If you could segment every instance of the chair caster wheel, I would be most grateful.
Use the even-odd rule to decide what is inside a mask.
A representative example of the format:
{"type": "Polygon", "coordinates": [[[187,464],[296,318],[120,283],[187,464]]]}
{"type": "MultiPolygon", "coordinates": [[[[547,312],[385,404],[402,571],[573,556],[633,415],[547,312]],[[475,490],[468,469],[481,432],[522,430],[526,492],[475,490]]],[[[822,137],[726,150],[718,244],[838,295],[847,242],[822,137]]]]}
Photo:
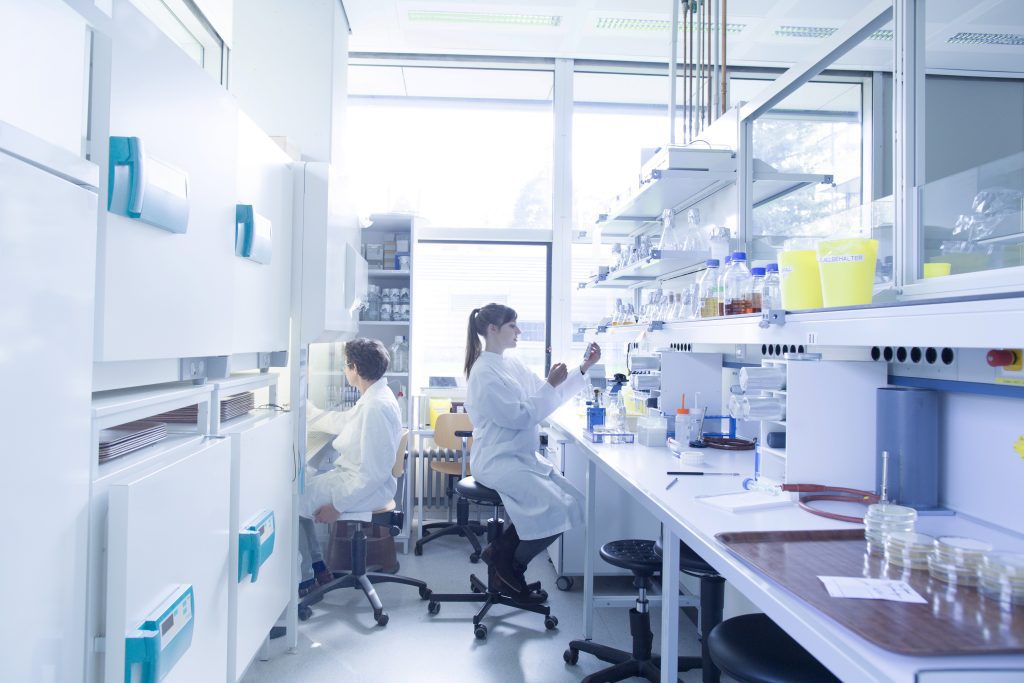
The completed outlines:
{"type": "Polygon", "coordinates": [[[431,589],[425,586],[419,588],[419,593],[420,597],[424,600],[428,600],[432,593],[431,589]]]}
{"type": "Polygon", "coordinates": [[[387,625],[389,618],[388,614],[381,611],[375,613],[374,617],[377,625],[382,627],[387,625]]]}
{"type": "Polygon", "coordinates": [[[563,591],[567,591],[571,590],[574,584],[573,578],[566,576],[559,576],[556,580],[556,586],[559,590],[563,591]]]}
{"type": "Polygon", "coordinates": [[[470,582],[470,588],[473,593],[480,593],[482,592],[475,582],[471,581],[470,582]]]}
{"type": "Polygon", "coordinates": [[[422,556],[423,552],[422,546],[418,545],[417,544],[414,548],[414,555],[417,556],[422,556]]]}
{"type": "Polygon", "coordinates": [[[312,615],[312,609],[308,606],[301,606],[301,604],[298,608],[298,619],[301,621],[305,621],[309,619],[312,615]]]}
{"type": "Polygon", "coordinates": [[[567,664],[574,665],[578,664],[579,655],[579,651],[572,648],[569,648],[563,652],[563,659],[567,664]]]}
{"type": "Polygon", "coordinates": [[[471,563],[475,563],[474,564],[478,563],[480,559],[480,555],[476,553],[472,553],[469,558],[471,563]]]}
{"type": "Polygon", "coordinates": [[[430,601],[428,604],[428,613],[432,615],[437,615],[440,610],[440,603],[435,601],[430,601]]]}
{"type": "Polygon", "coordinates": [[[475,625],[474,634],[477,640],[481,640],[486,639],[487,635],[487,629],[486,625],[482,624],[475,625]]]}
{"type": "Polygon", "coordinates": [[[552,616],[546,616],[544,623],[546,629],[551,630],[555,629],[558,625],[558,621],[556,617],[552,616]]]}

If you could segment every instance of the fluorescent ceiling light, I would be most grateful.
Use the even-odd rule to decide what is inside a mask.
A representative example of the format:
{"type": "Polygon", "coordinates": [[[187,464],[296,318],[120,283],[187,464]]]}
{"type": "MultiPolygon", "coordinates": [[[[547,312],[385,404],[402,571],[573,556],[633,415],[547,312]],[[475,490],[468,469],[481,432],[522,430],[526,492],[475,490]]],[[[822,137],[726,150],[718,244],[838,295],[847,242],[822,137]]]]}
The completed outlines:
{"type": "Polygon", "coordinates": [[[501,13],[411,10],[407,13],[409,21],[414,22],[436,23],[506,25],[553,27],[559,26],[562,17],[555,15],[545,15],[501,13]]]}
{"type": "Polygon", "coordinates": [[[947,42],[953,44],[990,45],[1024,46],[1024,35],[1016,34],[1002,34],[986,33],[960,32],[949,38],[947,42]]]}
{"type": "MultiPolygon", "coordinates": [[[[813,38],[817,39],[829,37],[838,31],[838,28],[832,27],[800,26],[792,26],[784,25],[777,28],[774,33],[778,36],[783,37],[808,38],[813,38]]],[[[871,40],[893,40],[893,30],[889,29],[878,29],[867,37],[871,40]]]]}
{"type": "MultiPolygon", "coordinates": [[[[667,32],[671,24],[671,20],[657,19],[629,18],[615,17],[599,17],[595,23],[595,28],[605,30],[632,31],[657,32],[667,32]]],[[[746,24],[726,23],[726,34],[736,34],[741,32],[746,28],[746,24]]],[[[708,31],[708,24],[704,23],[700,29],[708,31]]],[[[681,21],[678,25],[679,30],[683,31],[683,24],[681,21]]],[[[717,28],[718,24],[710,24],[711,28],[717,28]]]]}

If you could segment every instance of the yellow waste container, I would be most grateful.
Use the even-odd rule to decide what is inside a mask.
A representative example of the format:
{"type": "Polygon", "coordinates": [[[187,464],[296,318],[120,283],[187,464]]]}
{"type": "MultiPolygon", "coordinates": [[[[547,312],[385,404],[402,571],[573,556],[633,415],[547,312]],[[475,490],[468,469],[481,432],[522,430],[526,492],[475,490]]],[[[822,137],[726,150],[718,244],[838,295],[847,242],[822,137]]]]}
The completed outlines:
{"type": "Polygon", "coordinates": [[[864,238],[847,238],[843,239],[822,240],[817,246],[817,258],[820,271],[822,295],[824,307],[848,306],[870,304],[872,299],[878,244],[877,240],[864,238]]]}
{"type": "Polygon", "coordinates": [[[812,249],[781,250],[778,261],[781,283],[782,307],[789,311],[822,308],[822,293],[816,252],[812,249]]]}

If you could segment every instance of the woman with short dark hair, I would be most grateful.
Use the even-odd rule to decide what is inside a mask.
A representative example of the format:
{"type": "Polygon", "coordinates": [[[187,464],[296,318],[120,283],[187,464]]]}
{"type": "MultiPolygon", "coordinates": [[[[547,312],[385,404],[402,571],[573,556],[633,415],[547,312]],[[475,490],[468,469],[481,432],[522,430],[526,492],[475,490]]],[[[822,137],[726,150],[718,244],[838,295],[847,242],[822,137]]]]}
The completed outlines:
{"type": "MultiPolygon", "coordinates": [[[[349,384],[358,389],[361,396],[351,409],[344,411],[323,411],[308,403],[308,425],[315,430],[339,435],[331,444],[339,454],[331,471],[308,477],[300,505],[300,516],[326,523],[336,521],[342,513],[353,511],[372,511],[387,505],[394,497],[397,483],[392,471],[402,430],[400,410],[395,396],[383,378],[389,365],[388,352],[379,341],[359,337],[345,344],[345,376],[349,384]]],[[[311,588],[314,574],[326,581],[330,580],[330,574],[319,560],[315,539],[305,538],[312,529],[311,522],[303,521],[304,533],[300,534],[300,546],[303,556],[303,583],[299,591],[311,588]]]]}

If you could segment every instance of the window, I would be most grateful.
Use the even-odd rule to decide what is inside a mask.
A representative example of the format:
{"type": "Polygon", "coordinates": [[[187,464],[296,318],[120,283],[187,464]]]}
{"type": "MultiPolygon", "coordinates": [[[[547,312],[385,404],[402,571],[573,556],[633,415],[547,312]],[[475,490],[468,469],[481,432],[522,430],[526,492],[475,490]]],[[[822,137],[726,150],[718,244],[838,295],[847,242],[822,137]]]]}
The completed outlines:
{"type": "Polygon", "coordinates": [[[414,212],[434,227],[499,228],[550,228],[553,142],[552,75],[550,71],[352,65],[350,72],[347,130],[348,170],[361,212],[414,212]]]}
{"type": "MultiPolygon", "coordinates": [[[[756,257],[771,257],[786,238],[796,236],[825,237],[849,230],[843,221],[829,221],[830,217],[862,204],[862,120],[863,83],[859,82],[811,82],[803,86],[755,122],[753,134],[754,156],[781,172],[827,174],[833,176],[833,185],[812,184],[789,195],[755,208],[752,240],[756,257]]],[[[766,82],[762,80],[734,78],[730,82],[730,95],[733,102],[753,99],[766,82]]]]}
{"type": "Polygon", "coordinates": [[[412,386],[414,393],[427,386],[430,376],[463,376],[468,319],[471,310],[492,302],[510,306],[518,312],[518,324],[522,331],[517,349],[512,352],[532,370],[541,376],[545,373],[549,331],[548,311],[549,249],[548,244],[520,244],[473,242],[422,242],[417,245],[414,288],[413,335],[413,369],[412,386]]]}
{"type": "Polygon", "coordinates": [[[641,149],[662,146],[668,139],[667,99],[668,100],[667,76],[595,73],[579,72],[574,75],[573,137],[573,225],[578,229],[591,229],[599,215],[607,211],[610,202],[618,195],[625,196],[634,183],[641,164],[641,149]]]}
{"type": "Polygon", "coordinates": [[[199,10],[188,0],[132,0],[133,4],[191,58],[220,83],[224,85],[226,81],[223,63],[225,50],[223,41],[199,10]]]}

